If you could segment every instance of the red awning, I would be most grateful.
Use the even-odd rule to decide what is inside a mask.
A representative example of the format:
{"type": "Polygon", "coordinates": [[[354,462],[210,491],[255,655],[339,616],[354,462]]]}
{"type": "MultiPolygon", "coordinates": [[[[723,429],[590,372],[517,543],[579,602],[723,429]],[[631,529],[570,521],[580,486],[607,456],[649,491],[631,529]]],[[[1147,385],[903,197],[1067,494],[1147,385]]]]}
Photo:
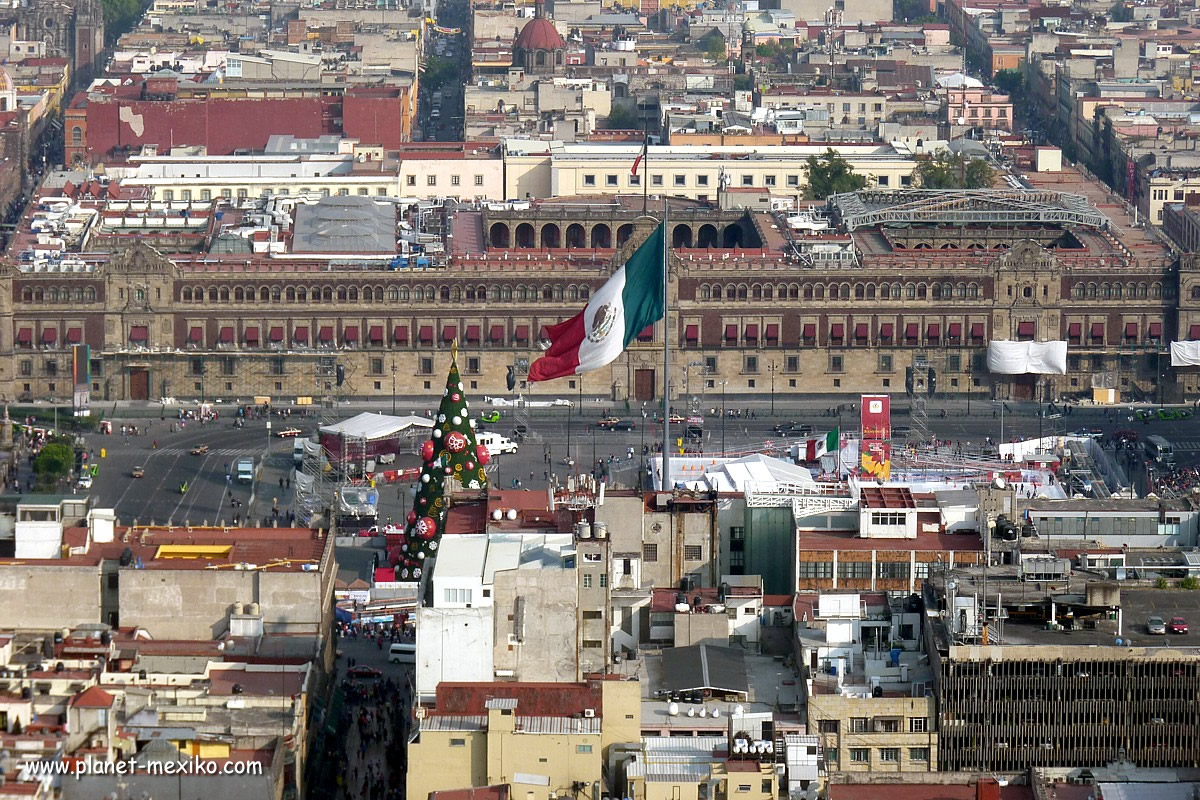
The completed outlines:
{"type": "Polygon", "coordinates": [[[219,332],[219,343],[225,344],[234,342],[234,331],[233,327],[230,326],[226,327],[222,327],[219,332]]]}
{"type": "Polygon", "coordinates": [[[528,341],[529,337],[529,326],[525,325],[516,325],[514,333],[514,339],[523,342],[528,341]]]}
{"type": "Polygon", "coordinates": [[[867,339],[869,336],[869,325],[866,323],[856,323],[855,328],[855,339],[867,339]]]}
{"type": "Polygon", "coordinates": [[[1159,322],[1151,322],[1148,326],[1149,330],[1148,333],[1151,338],[1161,338],[1162,332],[1162,324],[1159,322]]]}
{"type": "Polygon", "coordinates": [[[379,325],[369,326],[368,339],[371,343],[381,344],[383,341],[383,326],[379,325]]]}
{"type": "Polygon", "coordinates": [[[906,323],[905,335],[908,340],[915,340],[919,338],[919,323],[906,323]]]}
{"type": "Polygon", "coordinates": [[[457,337],[457,326],[453,325],[444,325],[442,332],[442,340],[445,342],[453,342],[457,337]]]}
{"type": "Polygon", "coordinates": [[[983,340],[985,333],[985,324],[981,322],[971,323],[971,338],[977,340],[983,340]]]}
{"type": "Polygon", "coordinates": [[[282,342],[284,339],[284,328],[281,326],[272,326],[269,330],[269,340],[272,342],[282,342]]]}
{"type": "Polygon", "coordinates": [[[1127,322],[1125,328],[1125,334],[1126,338],[1136,338],[1138,334],[1138,324],[1135,322],[1127,322]]]}
{"type": "Polygon", "coordinates": [[[466,332],[465,337],[467,342],[472,343],[479,343],[481,336],[481,326],[477,325],[468,325],[466,328],[466,332]]]}
{"type": "Polygon", "coordinates": [[[929,323],[927,326],[927,338],[932,341],[936,341],[940,336],[940,323],[929,323]]]}
{"type": "Polygon", "coordinates": [[[812,323],[805,323],[803,326],[802,335],[804,339],[816,339],[816,324],[812,323]]]}
{"type": "Polygon", "coordinates": [[[82,342],[82,329],[78,327],[72,327],[67,329],[67,342],[70,344],[77,344],[82,342]]]}
{"type": "Polygon", "coordinates": [[[545,325],[541,325],[539,329],[539,341],[546,341],[550,340],[549,326],[545,325]]]}
{"type": "Polygon", "coordinates": [[[203,326],[194,326],[190,328],[189,335],[189,341],[194,342],[203,342],[203,326]]]}
{"type": "Polygon", "coordinates": [[[737,325],[733,324],[727,324],[725,328],[725,339],[728,340],[736,341],[738,337],[737,329],[737,325]]]}
{"type": "Polygon", "coordinates": [[[1105,333],[1105,324],[1101,322],[1093,322],[1091,328],[1091,337],[1096,340],[1103,340],[1105,333]]]}
{"type": "Polygon", "coordinates": [[[639,341],[652,341],[654,332],[653,323],[640,331],[637,337],[639,341]]]}
{"type": "Polygon", "coordinates": [[[685,325],[685,341],[694,342],[698,341],[698,325],[685,325]]]}
{"type": "Polygon", "coordinates": [[[333,341],[333,326],[320,326],[318,334],[319,341],[324,342],[329,342],[333,341]]]}
{"type": "Polygon", "coordinates": [[[433,326],[420,326],[419,331],[419,341],[424,344],[432,343],[433,339],[433,326]]]}
{"type": "Polygon", "coordinates": [[[961,338],[962,332],[962,324],[958,322],[952,322],[948,324],[948,337],[951,339],[957,339],[961,338]]]}
{"type": "Polygon", "coordinates": [[[745,328],[745,337],[747,341],[757,341],[758,337],[758,324],[747,324],[745,328]]]}
{"type": "Polygon", "coordinates": [[[1189,340],[1196,340],[1200,339],[1200,325],[1191,325],[1189,331],[1189,340]]]}
{"type": "Polygon", "coordinates": [[[343,340],[348,343],[357,342],[359,338],[359,330],[358,326],[345,326],[343,329],[343,340]]]}
{"type": "Polygon", "coordinates": [[[1068,337],[1077,337],[1081,336],[1082,327],[1081,323],[1069,323],[1068,328],[1068,337]]]}
{"type": "Polygon", "coordinates": [[[765,332],[765,337],[768,342],[773,342],[778,341],[779,335],[779,325],[776,323],[770,323],[766,325],[765,332]]]}
{"type": "Polygon", "coordinates": [[[249,343],[257,343],[259,340],[259,330],[257,326],[250,326],[245,328],[245,340],[249,343]]]}
{"type": "Polygon", "coordinates": [[[25,327],[18,330],[17,338],[17,342],[21,344],[30,344],[32,341],[32,328],[25,327]]]}
{"type": "Polygon", "coordinates": [[[1018,335],[1023,336],[1033,336],[1035,333],[1035,324],[1031,321],[1025,321],[1023,322],[1019,322],[1018,327],[1018,335]]]}
{"type": "Polygon", "coordinates": [[[408,327],[399,325],[394,327],[393,336],[395,342],[402,343],[407,343],[408,339],[408,327]]]}
{"type": "Polygon", "coordinates": [[[834,323],[831,325],[830,338],[834,340],[840,340],[844,338],[844,325],[841,323],[834,323]]]}
{"type": "Polygon", "coordinates": [[[47,328],[43,330],[42,339],[42,344],[54,344],[57,340],[57,334],[58,332],[56,328],[47,328]]]}
{"type": "Polygon", "coordinates": [[[492,325],[490,331],[490,341],[493,343],[503,343],[505,334],[505,326],[501,325],[492,325]]]}
{"type": "Polygon", "coordinates": [[[148,326],[132,326],[130,330],[130,341],[134,341],[143,342],[148,341],[148,326]]]}
{"type": "Polygon", "coordinates": [[[308,340],[308,326],[297,326],[294,330],[293,337],[294,341],[302,343],[306,343],[308,340]]]}
{"type": "Polygon", "coordinates": [[[881,340],[889,340],[892,338],[894,331],[894,324],[890,322],[882,322],[879,327],[879,333],[881,340]]]}

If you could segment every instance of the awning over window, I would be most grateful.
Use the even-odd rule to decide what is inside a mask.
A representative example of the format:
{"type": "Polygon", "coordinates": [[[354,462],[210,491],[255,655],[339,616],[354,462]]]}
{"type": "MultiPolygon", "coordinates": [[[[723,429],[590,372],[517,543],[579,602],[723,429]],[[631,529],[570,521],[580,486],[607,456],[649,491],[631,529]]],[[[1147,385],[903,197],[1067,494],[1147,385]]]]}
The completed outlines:
{"type": "Polygon", "coordinates": [[[132,326],[130,330],[130,341],[141,342],[148,341],[148,330],[147,326],[132,326]]]}
{"type": "Polygon", "coordinates": [[[492,325],[490,331],[490,341],[493,343],[504,343],[505,327],[502,325],[492,325]]]}
{"type": "Polygon", "coordinates": [[[1069,323],[1068,328],[1068,336],[1071,337],[1076,337],[1076,338],[1081,336],[1082,327],[1081,323],[1069,323]]]}
{"type": "Polygon", "coordinates": [[[1096,322],[1091,324],[1091,336],[1095,341],[1103,340],[1105,333],[1105,324],[1101,322],[1096,322]]]}
{"type": "Polygon", "coordinates": [[[905,329],[905,335],[907,340],[917,340],[919,337],[919,323],[907,323],[905,329]]]}
{"type": "Polygon", "coordinates": [[[929,323],[927,326],[927,338],[931,341],[937,341],[940,337],[940,323],[929,323]]]}
{"type": "Polygon", "coordinates": [[[302,343],[306,343],[308,340],[308,326],[297,326],[294,330],[293,337],[294,341],[302,343]]]}
{"type": "Polygon", "coordinates": [[[259,330],[257,326],[250,326],[245,328],[244,335],[247,343],[257,343],[259,340],[259,330]]]}
{"type": "Polygon", "coordinates": [[[420,326],[418,338],[421,344],[431,344],[433,340],[433,326],[420,326]]]}
{"type": "Polygon", "coordinates": [[[323,326],[319,328],[318,337],[321,342],[329,342],[333,341],[333,326],[323,326]]]}
{"type": "Polygon", "coordinates": [[[272,326],[269,330],[269,340],[272,342],[282,342],[284,339],[284,328],[281,326],[272,326]]]}
{"type": "Polygon", "coordinates": [[[957,322],[952,322],[948,324],[948,337],[951,339],[960,339],[962,334],[962,324],[957,322]]]}
{"type": "Polygon", "coordinates": [[[1162,334],[1162,326],[1161,322],[1151,322],[1148,326],[1148,333],[1151,338],[1161,338],[1162,334]]]}
{"type": "Polygon", "coordinates": [[[985,334],[985,324],[981,322],[971,323],[971,338],[975,340],[982,341],[985,334]]]}
{"type": "Polygon", "coordinates": [[[685,325],[685,340],[689,342],[694,342],[698,341],[698,325],[685,325]]]}
{"type": "Polygon", "coordinates": [[[652,340],[654,331],[652,324],[642,329],[637,336],[638,341],[647,342],[652,340]]]}
{"type": "Polygon", "coordinates": [[[816,339],[816,324],[812,323],[804,323],[802,331],[802,335],[804,339],[816,339]]]}
{"type": "Polygon", "coordinates": [[[394,326],[393,337],[395,342],[400,343],[407,343],[409,334],[407,326],[403,325],[394,326]]]}
{"type": "Polygon", "coordinates": [[[834,323],[831,325],[830,336],[831,340],[842,340],[844,337],[844,324],[840,323],[834,323]]]}
{"type": "Polygon", "coordinates": [[[357,342],[359,339],[359,330],[358,326],[345,326],[343,329],[343,340],[348,343],[357,342]]]}
{"type": "Polygon", "coordinates": [[[1031,321],[1025,321],[1023,322],[1019,322],[1018,327],[1018,335],[1023,336],[1031,336],[1035,335],[1035,324],[1031,321]]]}
{"type": "Polygon", "coordinates": [[[477,325],[468,325],[466,328],[466,332],[465,337],[467,342],[472,343],[479,343],[481,336],[481,326],[477,325]]]}
{"type": "Polygon", "coordinates": [[[226,344],[234,342],[234,329],[231,325],[227,327],[222,327],[219,332],[219,343],[226,344]]]}
{"type": "Polygon", "coordinates": [[[43,330],[42,339],[42,344],[52,344],[56,342],[58,332],[56,328],[47,328],[43,330]]]}
{"type": "Polygon", "coordinates": [[[529,326],[525,325],[516,325],[514,332],[514,339],[521,342],[526,342],[529,338],[529,326]]]}
{"type": "Polygon", "coordinates": [[[67,342],[70,344],[77,344],[82,342],[82,329],[78,327],[72,327],[67,329],[67,342]]]}
{"type": "Polygon", "coordinates": [[[888,341],[892,339],[894,332],[894,323],[888,322],[882,322],[879,327],[879,335],[881,340],[888,341]]]}
{"type": "Polygon", "coordinates": [[[856,323],[855,328],[855,338],[864,340],[869,337],[869,327],[868,323],[856,323]]]}
{"type": "Polygon", "coordinates": [[[758,337],[758,324],[747,324],[745,328],[745,337],[747,341],[757,342],[758,337]]]}
{"type": "Polygon", "coordinates": [[[765,337],[768,342],[774,342],[778,341],[779,335],[779,325],[776,323],[770,323],[766,325],[765,332],[765,337]]]}
{"type": "Polygon", "coordinates": [[[444,325],[442,332],[442,340],[445,342],[453,342],[457,337],[457,326],[453,325],[444,325]]]}
{"type": "Polygon", "coordinates": [[[32,341],[32,328],[25,327],[19,329],[17,335],[17,342],[21,344],[30,344],[32,341]]]}
{"type": "Polygon", "coordinates": [[[194,326],[190,328],[188,339],[191,342],[198,343],[203,341],[203,326],[194,326]]]}
{"type": "Polygon", "coordinates": [[[1136,339],[1138,335],[1138,324],[1135,322],[1127,322],[1125,328],[1125,337],[1136,339]]]}
{"type": "Polygon", "coordinates": [[[725,327],[725,339],[727,340],[736,341],[738,337],[737,329],[737,325],[733,324],[727,324],[725,327]]]}

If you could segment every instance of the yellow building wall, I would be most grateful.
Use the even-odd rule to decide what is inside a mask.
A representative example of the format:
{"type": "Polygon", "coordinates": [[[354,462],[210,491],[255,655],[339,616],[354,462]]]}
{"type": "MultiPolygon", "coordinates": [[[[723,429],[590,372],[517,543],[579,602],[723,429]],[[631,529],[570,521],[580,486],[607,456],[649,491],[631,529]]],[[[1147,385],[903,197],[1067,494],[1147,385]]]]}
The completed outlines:
{"type": "Polygon", "coordinates": [[[422,730],[418,740],[410,744],[406,785],[408,798],[415,800],[426,800],[430,792],[489,785],[487,781],[487,734],[481,731],[434,731],[422,730]]]}
{"type": "Polygon", "coordinates": [[[602,778],[602,743],[600,734],[552,734],[530,733],[515,730],[516,716],[493,708],[489,713],[487,740],[487,785],[512,784],[514,795],[519,798],[525,791],[535,791],[540,795],[547,791],[570,792],[573,782],[580,781],[589,784],[602,778]],[[549,786],[521,784],[514,777],[518,772],[549,777],[549,786]]]}
{"type": "Polygon", "coordinates": [[[605,759],[611,746],[615,744],[640,742],[641,735],[640,715],[641,711],[641,690],[639,681],[603,681],[602,686],[603,717],[602,736],[602,743],[605,759]]]}
{"type": "Polygon", "coordinates": [[[877,698],[845,697],[838,695],[812,695],[808,702],[808,730],[819,734],[825,754],[837,753],[836,761],[828,757],[828,767],[831,772],[869,771],[896,772],[936,771],[938,754],[934,698],[888,697],[877,698]],[[899,749],[899,760],[883,762],[880,749],[899,749]],[[851,760],[851,749],[868,750],[868,760],[855,762],[851,760]],[[897,720],[896,732],[885,732],[878,729],[882,720],[897,720]],[[928,750],[928,761],[913,760],[912,753],[913,748],[928,750]],[[837,720],[837,733],[824,730],[821,722],[837,720]],[[866,731],[854,731],[854,719],[866,720],[866,731]],[[923,719],[925,731],[913,731],[913,719],[923,719]]]}

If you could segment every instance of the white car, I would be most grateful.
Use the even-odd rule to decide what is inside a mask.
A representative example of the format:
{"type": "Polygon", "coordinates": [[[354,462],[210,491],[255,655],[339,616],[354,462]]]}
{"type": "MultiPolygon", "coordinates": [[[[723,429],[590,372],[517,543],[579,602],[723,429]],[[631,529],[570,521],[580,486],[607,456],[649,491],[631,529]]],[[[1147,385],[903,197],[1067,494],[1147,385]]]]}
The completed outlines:
{"type": "Polygon", "coordinates": [[[281,438],[291,438],[300,436],[302,430],[295,428],[287,428],[278,432],[277,436],[281,438]]]}
{"type": "Polygon", "coordinates": [[[76,488],[80,490],[87,490],[93,487],[93,477],[90,475],[81,475],[77,481],[76,488]]]}

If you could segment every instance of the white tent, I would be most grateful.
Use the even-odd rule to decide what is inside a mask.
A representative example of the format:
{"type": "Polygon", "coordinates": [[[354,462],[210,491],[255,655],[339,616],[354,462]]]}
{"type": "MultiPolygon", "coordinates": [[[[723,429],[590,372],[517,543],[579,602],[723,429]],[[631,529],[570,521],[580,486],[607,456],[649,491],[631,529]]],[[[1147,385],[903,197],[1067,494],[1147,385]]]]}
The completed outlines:
{"type": "Polygon", "coordinates": [[[432,428],[433,420],[418,416],[395,416],[364,412],[354,417],[332,425],[322,427],[319,432],[324,435],[340,436],[349,439],[363,439],[370,440],[387,438],[414,427],[432,428]]]}

